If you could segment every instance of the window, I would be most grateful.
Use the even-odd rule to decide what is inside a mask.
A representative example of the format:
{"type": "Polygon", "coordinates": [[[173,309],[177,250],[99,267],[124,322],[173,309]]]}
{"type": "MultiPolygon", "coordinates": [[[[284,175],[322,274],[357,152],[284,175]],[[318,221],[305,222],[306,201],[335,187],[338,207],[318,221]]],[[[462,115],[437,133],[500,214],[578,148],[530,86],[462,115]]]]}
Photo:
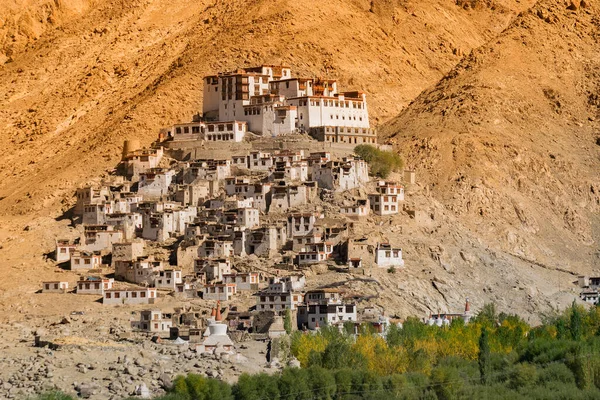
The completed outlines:
{"type": "Polygon", "coordinates": [[[91,260],[90,259],[86,259],[85,258],[84,263],[87,265],[91,264],[91,260]]]}
{"type": "Polygon", "coordinates": [[[140,292],[140,296],[141,298],[145,298],[146,297],[146,293],[144,292],[140,292]]]}
{"type": "Polygon", "coordinates": [[[109,299],[112,297],[111,294],[112,293],[106,293],[106,298],[109,299]]]}
{"type": "Polygon", "coordinates": [[[120,298],[120,293],[119,292],[115,292],[115,294],[114,298],[120,298]]]}

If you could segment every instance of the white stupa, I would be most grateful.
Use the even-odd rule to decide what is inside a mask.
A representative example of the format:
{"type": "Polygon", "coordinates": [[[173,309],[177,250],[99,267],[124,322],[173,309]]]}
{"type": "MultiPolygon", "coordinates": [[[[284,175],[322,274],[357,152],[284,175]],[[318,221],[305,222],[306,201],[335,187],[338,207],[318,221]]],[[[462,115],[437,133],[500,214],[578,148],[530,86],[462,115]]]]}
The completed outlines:
{"type": "Polygon", "coordinates": [[[207,331],[205,333],[205,339],[198,349],[199,353],[222,353],[235,354],[234,343],[227,334],[227,324],[222,323],[222,319],[220,307],[220,303],[218,301],[216,311],[213,310],[214,318],[209,319],[209,323],[207,331]]]}

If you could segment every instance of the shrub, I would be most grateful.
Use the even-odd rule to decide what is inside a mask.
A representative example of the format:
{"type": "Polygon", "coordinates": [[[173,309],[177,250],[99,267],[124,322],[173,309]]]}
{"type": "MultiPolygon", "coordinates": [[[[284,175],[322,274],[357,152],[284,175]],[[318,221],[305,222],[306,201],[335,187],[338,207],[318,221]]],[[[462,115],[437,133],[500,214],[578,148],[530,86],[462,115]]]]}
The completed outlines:
{"type": "Polygon", "coordinates": [[[531,364],[525,363],[515,365],[513,369],[509,375],[509,388],[517,389],[534,384],[537,380],[538,372],[535,366],[531,364]]]}
{"type": "Polygon", "coordinates": [[[354,152],[368,163],[370,168],[370,175],[386,178],[391,172],[399,171],[403,166],[403,162],[401,158],[397,153],[390,151],[382,151],[371,145],[360,145],[355,147],[354,152]]]}
{"type": "Polygon", "coordinates": [[[234,385],[233,390],[234,397],[237,399],[254,400],[266,399],[275,400],[279,399],[280,395],[278,384],[278,377],[269,375],[265,373],[259,373],[261,374],[253,375],[243,374],[238,378],[238,382],[234,385]]]}
{"type": "Polygon", "coordinates": [[[388,273],[395,274],[396,272],[396,268],[394,266],[390,266],[392,267],[389,267],[387,271],[388,273]]]}
{"type": "Polygon", "coordinates": [[[51,391],[49,392],[43,393],[33,398],[30,399],[32,400],[73,400],[75,399],[71,396],[59,391],[51,391]]]}
{"type": "Polygon", "coordinates": [[[436,367],[432,372],[431,377],[434,391],[437,395],[439,400],[450,400],[459,398],[464,382],[461,378],[457,369],[450,367],[436,367]]]}
{"type": "Polygon", "coordinates": [[[215,379],[207,378],[194,374],[188,374],[186,377],[179,376],[174,380],[173,393],[179,395],[186,399],[195,400],[228,400],[233,399],[231,392],[231,386],[224,382],[215,379]]]}
{"type": "Polygon", "coordinates": [[[565,364],[561,363],[553,363],[541,370],[539,376],[538,381],[543,384],[554,382],[559,382],[569,384],[575,384],[575,377],[572,372],[565,364]]]}

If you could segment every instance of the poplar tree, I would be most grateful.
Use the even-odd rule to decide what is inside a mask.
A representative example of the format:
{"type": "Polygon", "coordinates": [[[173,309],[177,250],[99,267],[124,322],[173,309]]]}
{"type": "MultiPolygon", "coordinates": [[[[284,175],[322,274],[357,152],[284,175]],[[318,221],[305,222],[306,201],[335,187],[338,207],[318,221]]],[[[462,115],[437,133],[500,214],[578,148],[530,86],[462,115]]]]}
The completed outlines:
{"type": "Polygon", "coordinates": [[[491,380],[491,355],[489,341],[489,334],[487,328],[483,327],[479,341],[479,350],[478,361],[481,379],[481,383],[485,385],[489,384],[491,380]]]}

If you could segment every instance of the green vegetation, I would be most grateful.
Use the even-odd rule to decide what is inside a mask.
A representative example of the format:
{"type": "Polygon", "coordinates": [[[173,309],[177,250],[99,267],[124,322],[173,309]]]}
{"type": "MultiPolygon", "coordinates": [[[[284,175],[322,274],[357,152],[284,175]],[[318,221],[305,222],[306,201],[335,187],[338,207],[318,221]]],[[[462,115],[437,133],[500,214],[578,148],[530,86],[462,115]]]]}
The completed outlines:
{"type": "Polygon", "coordinates": [[[292,333],[292,318],[290,309],[286,309],[284,317],[284,328],[285,330],[288,335],[292,333]]]}
{"type": "MultiPolygon", "coordinates": [[[[349,325],[340,330],[333,327],[322,327],[318,333],[293,332],[285,348],[300,362],[301,368],[285,368],[281,373],[244,375],[233,385],[195,375],[176,378],[172,393],[160,399],[187,400],[203,399],[254,400],[321,399],[325,400],[394,399],[402,400],[417,399],[445,400],[456,399],[600,399],[600,306],[589,310],[574,304],[563,313],[549,318],[543,325],[533,328],[515,315],[497,314],[494,305],[487,305],[467,326],[460,320],[455,320],[447,327],[428,326],[416,319],[408,319],[401,328],[391,325],[385,338],[375,333],[367,325],[360,327],[358,337],[352,336],[353,327],[349,325]]],[[[69,397],[40,397],[50,400],[69,397]]]]}
{"type": "Polygon", "coordinates": [[[31,399],[33,400],[74,400],[74,398],[61,392],[57,391],[52,391],[40,395],[34,398],[31,399]]]}
{"type": "Polygon", "coordinates": [[[384,179],[388,177],[391,172],[395,172],[401,170],[403,167],[403,162],[399,154],[391,151],[383,151],[373,146],[364,144],[366,145],[359,145],[354,148],[354,152],[368,163],[370,168],[370,174],[384,179]]]}

